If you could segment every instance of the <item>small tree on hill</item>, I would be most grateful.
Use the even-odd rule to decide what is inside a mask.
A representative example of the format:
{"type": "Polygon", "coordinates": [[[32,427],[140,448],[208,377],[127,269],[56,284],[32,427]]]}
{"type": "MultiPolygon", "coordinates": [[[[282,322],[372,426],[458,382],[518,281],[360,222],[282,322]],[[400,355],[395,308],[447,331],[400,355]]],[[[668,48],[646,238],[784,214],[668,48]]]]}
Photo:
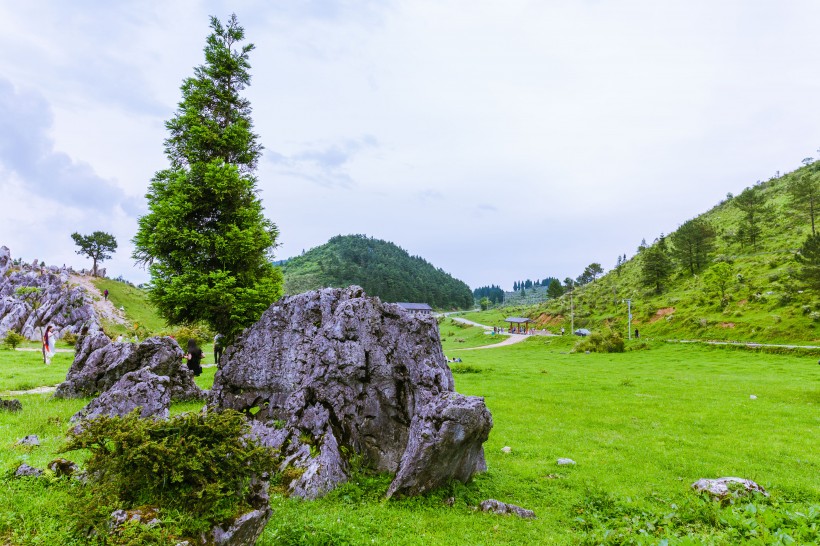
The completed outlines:
{"type": "Polygon", "coordinates": [[[547,288],[547,293],[548,297],[554,299],[559,297],[564,294],[564,290],[562,287],[560,282],[556,279],[552,279],[549,284],[547,288]]]}
{"type": "Polygon", "coordinates": [[[761,191],[757,188],[746,188],[742,193],[734,198],[732,202],[743,213],[741,223],[738,232],[738,238],[742,244],[750,244],[755,251],[762,231],[762,225],[767,217],[769,210],[766,206],[765,198],[761,191]]]}
{"type": "Polygon", "coordinates": [[[806,285],[811,288],[816,290],[820,290],[820,234],[812,234],[806,238],[798,252],[795,256],[795,260],[800,264],[800,269],[796,272],[796,276],[806,285]]]}
{"type": "Polygon", "coordinates": [[[661,293],[663,289],[663,285],[671,274],[673,269],[672,262],[668,254],[664,237],[662,235],[653,245],[645,248],[640,252],[641,279],[644,285],[654,287],[655,293],[661,293]]]}
{"type": "Polygon", "coordinates": [[[815,219],[820,209],[820,174],[813,165],[807,165],[806,171],[799,176],[794,177],[787,186],[788,193],[790,198],[790,204],[793,210],[809,220],[812,230],[812,234],[816,234],[815,223],[815,219]]]}
{"type": "Polygon", "coordinates": [[[681,267],[687,270],[693,275],[704,267],[708,263],[709,255],[714,251],[716,234],[714,228],[707,220],[696,218],[686,222],[679,227],[677,231],[670,235],[670,240],[672,245],[671,254],[681,267]]]}
{"type": "Polygon", "coordinates": [[[733,279],[733,267],[728,263],[722,261],[711,266],[706,272],[703,277],[704,285],[707,293],[719,296],[721,305],[725,305],[727,301],[726,293],[733,279]]]}
{"type": "Polygon", "coordinates": [[[97,263],[111,258],[112,253],[117,249],[117,243],[115,237],[111,234],[100,231],[96,231],[89,235],[81,235],[77,232],[70,234],[75,243],[80,249],[76,251],[77,254],[86,256],[92,259],[93,263],[92,270],[92,275],[97,277],[97,263]]]}
{"type": "Polygon", "coordinates": [[[248,57],[254,45],[237,46],[244,38],[244,31],[234,15],[223,25],[217,18],[211,17],[212,32],[205,47],[205,64],[194,69],[195,75],[182,83],[182,98],[175,116],[165,124],[170,134],[165,143],[165,150],[171,165],[154,176],[148,194],[149,213],[139,219],[139,229],[134,239],[134,259],[149,267],[151,275],[150,298],[170,325],[204,321],[217,331],[231,337],[254,322],[282,294],[282,273],[271,264],[278,234],[277,226],[264,217],[254,175],[262,148],[253,132],[250,102],[239,94],[250,82],[248,57]]]}

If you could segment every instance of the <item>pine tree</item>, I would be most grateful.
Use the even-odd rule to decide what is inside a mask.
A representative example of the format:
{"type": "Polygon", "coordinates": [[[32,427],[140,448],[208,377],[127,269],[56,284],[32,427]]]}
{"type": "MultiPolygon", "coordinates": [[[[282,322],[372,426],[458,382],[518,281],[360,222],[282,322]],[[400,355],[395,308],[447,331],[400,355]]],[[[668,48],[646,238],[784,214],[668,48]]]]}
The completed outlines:
{"type": "Polygon", "coordinates": [[[264,310],[281,295],[282,275],[271,263],[278,233],[277,226],[263,216],[263,208],[257,193],[255,172],[262,148],[252,130],[250,102],[239,94],[250,82],[248,57],[254,46],[250,44],[238,47],[245,34],[233,14],[225,25],[212,16],[205,50],[205,64],[194,68],[194,77],[187,78],[181,87],[182,97],[175,116],[165,124],[169,132],[164,148],[171,166],[155,174],[147,195],[150,212],[139,219],[139,228],[134,240],[134,259],[150,268],[150,299],[170,324],[186,324],[204,321],[217,331],[231,337],[257,320],[264,310]]]}
{"type": "Polygon", "coordinates": [[[812,234],[816,234],[815,223],[816,216],[820,210],[820,174],[814,164],[807,164],[806,171],[792,179],[787,187],[790,199],[790,204],[795,211],[800,214],[809,219],[812,231],[812,234]]]}
{"type": "Polygon", "coordinates": [[[820,234],[811,234],[806,238],[798,252],[795,256],[795,260],[801,265],[796,276],[809,287],[816,290],[820,290],[820,234]]]}
{"type": "Polygon", "coordinates": [[[644,285],[654,287],[656,293],[660,293],[663,288],[663,284],[670,275],[672,271],[672,262],[668,255],[665,240],[662,235],[652,246],[644,248],[641,254],[641,278],[644,285]]]}
{"type": "Polygon", "coordinates": [[[765,220],[768,215],[768,209],[765,204],[765,199],[761,191],[756,188],[746,188],[741,194],[735,197],[732,201],[738,209],[742,211],[743,215],[738,233],[738,237],[742,244],[750,243],[753,249],[757,250],[757,243],[762,231],[761,225],[765,220]]]}
{"type": "Polygon", "coordinates": [[[677,231],[670,235],[672,246],[671,254],[681,267],[688,270],[693,275],[704,267],[708,262],[710,254],[714,251],[716,234],[714,229],[708,221],[699,218],[695,218],[686,222],[679,227],[677,231]]]}

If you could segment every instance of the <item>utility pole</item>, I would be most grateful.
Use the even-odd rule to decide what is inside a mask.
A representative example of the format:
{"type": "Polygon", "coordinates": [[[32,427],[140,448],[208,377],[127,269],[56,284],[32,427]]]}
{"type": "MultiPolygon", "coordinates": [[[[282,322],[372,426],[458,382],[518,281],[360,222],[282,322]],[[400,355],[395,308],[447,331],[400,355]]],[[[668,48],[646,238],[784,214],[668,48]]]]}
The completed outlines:
{"type": "Polygon", "coordinates": [[[627,300],[623,300],[628,304],[628,339],[631,340],[631,322],[632,318],[631,309],[631,299],[625,299],[627,300]]]}
{"type": "Polygon", "coordinates": [[[571,281],[570,286],[571,308],[571,335],[574,334],[574,305],[573,301],[574,287],[574,282],[571,281]]]}

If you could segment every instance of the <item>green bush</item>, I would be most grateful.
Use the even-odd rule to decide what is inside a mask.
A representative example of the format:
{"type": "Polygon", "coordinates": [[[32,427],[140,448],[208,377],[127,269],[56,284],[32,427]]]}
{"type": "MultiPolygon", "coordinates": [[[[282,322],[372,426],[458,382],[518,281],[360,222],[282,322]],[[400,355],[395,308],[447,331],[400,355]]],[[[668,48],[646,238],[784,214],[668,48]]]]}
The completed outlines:
{"type": "Polygon", "coordinates": [[[62,341],[68,344],[73,346],[76,345],[77,340],[78,338],[76,334],[72,332],[66,332],[62,334],[62,341]]]}
{"type": "Polygon", "coordinates": [[[581,352],[616,353],[624,352],[625,348],[625,344],[622,336],[616,332],[610,330],[603,332],[595,332],[591,334],[584,340],[579,342],[574,349],[577,352],[581,352]]]}
{"type": "Polygon", "coordinates": [[[198,326],[178,326],[178,327],[162,332],[162,335],[170,336],[177,340],[177,341],[183,348],[189,339],[194,339],[198,345],[202,345],[212,340],[215,334],[206,327],[198,326]]]}
{"type": "Polygon", "coordinates": [[[15,350],[26,338],[17,332],[13,330],[9,330],[4,338],[3,342],[6,347],[11,350],[15,350]]]}
{"type": "MultiPolygon", "coordinates": [[[[89,496],[100,509],[95,512],[103,516],[111,506],[128,510],[144,506],[155,506],[162,512],[178,512],[187,517],[184,532],[196,534],[224,522],[248,509],[247,498],[252,476],[274,470],[276,460],[272,451],[245,437],[249,427],[243,415],[232,410],[182,414],[165,421],[140,418],[138,409],[125,417],[102,417],[86,422],[82,431],[71,431],[62,452],[84,449],[91,453],[85,465],[89,478],[89,496]]],[[[78,520],[86,519],[93,509],[76,514],[78,520]]],[[[104,522],[85,522],[95,527],[104,522]]]]}

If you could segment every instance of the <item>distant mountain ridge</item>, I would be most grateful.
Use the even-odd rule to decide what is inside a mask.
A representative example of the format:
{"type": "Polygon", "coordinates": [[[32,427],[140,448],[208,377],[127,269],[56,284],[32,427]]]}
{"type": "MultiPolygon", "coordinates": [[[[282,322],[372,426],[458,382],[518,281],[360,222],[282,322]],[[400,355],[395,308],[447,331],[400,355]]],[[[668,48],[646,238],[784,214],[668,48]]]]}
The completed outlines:
{"type": "Polygon", "coordinates": [[[294,294],[325,287],[343,287],[353,284],[361,286],[369,296],[377,296],[387,302],[414,302],[427,303],[438,309],[467,308],[473,306],[473,296],[469,286],[418,256],[412,256],[406,251],[393,243],[364,235],[337,235],[325,243],[287,261],[282,265],[286,294],[294,294]]]}

